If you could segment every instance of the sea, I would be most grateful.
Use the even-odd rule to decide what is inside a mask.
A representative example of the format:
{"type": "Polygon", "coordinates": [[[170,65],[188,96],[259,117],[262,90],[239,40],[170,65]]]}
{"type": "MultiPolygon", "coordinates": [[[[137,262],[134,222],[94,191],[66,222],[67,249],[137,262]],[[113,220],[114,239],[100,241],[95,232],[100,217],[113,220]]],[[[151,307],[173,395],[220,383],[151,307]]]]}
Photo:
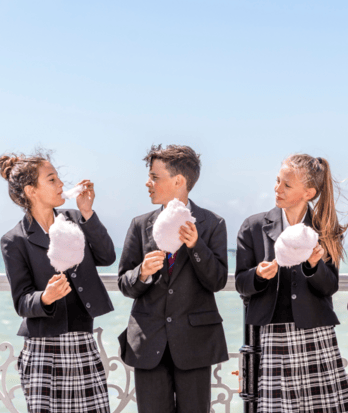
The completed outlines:
{"type": "MultiPolygon", "coordinates": [[[[108,357],[116,356],[118,351],[118,342],[117,338],[126,327],[133,299],[125,298],[120,292],[109,292],[114,306],[115,311],[95,319],[95,328],[99,327],[103,329],[102,336],[103,344],[108,357]]],[[[216,294],[217,303],[222,316],[229,352],[237,353],[243,344],[243,309],[242,302],[237,292],[223,291],[216,294]]],[[[23,338],[16,335],[22,319],[15,312],[10,292],[1,291],[0,322],[0,374],[9,355],[9,350],[1,343],[10,342],[14,347],[14,355],[17,357],[23,346],[23,338]]],[[[347,309],[348,293],[343,291],[335,294],[333,299],[335,310],[341,323],[336,328],[339,346],[343,357],[348,359],[348,313],[347,309]]],[[[119,404],[117,385],[124,389],[126,378],[122,365],[118,364],[117,368],[110,372],[109,379],[117,386],[109,388],[111,412],[114,412],[119,404]]],[[[238,364],[237,359],[233,359],[222,364],[222,368],[218,375],[226,385],[235,389],[239,388],[238,377],[231,375],[232,371],[238,370],[238,364]]],[[[13,403],[19,412],[27,412],[25,401],[21,389],[17,389],[14,393],[13,403]]],[[[122,248],[116,248],[117,261],[111,266],[98,268],[99,274],[116,274],[118,270],[118,263],[122,252],[122,248]]],[[[9,367],[7,375],[7,389],[20,384],[17,372],[14,368],[14,362],[9,367]]],[[[232,400],[232,411],[236,413],[243,413],[243,402],[236,393],[232,400]]],[[[235,273],[235,249],[229,249],[228,255],[229,273],[235,273]]],[[[136,405],[132,400],[122,412],[127,413],[137,413],[136,405]]],[[[227,393],[221,389],[219,391],[212,389],[212,400],[216,400],[221,393],[227,398],[227,393]]],[[[214,404],[215,413],[226,413],[224,405],[214,404]]],[[[342,263],[340,270],[340,274],[348,274],[348,264],[342,263]]],[[[9,411],[1,401],[1,389],[0,394],[0,413],[8,413],[9,411]]],[[[5,273],[4,264],[0,256],[0,275],[5,273]]],[[[216,383],[216,378],[212,376],[212,383],[216,383]]],[[[131,387],[135,385],[132,380],[131,387]]]]}

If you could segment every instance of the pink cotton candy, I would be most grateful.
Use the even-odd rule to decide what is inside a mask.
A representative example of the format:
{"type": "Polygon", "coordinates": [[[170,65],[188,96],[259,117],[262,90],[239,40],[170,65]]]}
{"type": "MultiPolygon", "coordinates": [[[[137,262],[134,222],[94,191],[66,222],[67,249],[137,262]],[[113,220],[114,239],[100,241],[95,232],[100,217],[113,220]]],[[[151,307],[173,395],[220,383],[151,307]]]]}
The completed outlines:
{"type": "Polygon", "coordinates": [[[51,264],[58,272],[62,272],[79,264],[84,259],[85,238],[83,233],[77,224],[66,220],[63,214],[59,214],[54,223],[49,230],[50,243],[48,253],[51,264]]]}
{"type": "Polygon", "coordinates": [[[186,221],[189,221],[195,224],[196,220],[191,214],[190,210],[185,205],[185,204],[177,199],[174,199],[168,203],[167,207],[160,213],[153,227],[153,236],[157,245],[160,250],[174,254],[181,246],[183,244],[179,237],[179,230],[181,225],[186,225],[186,221]]]}
{"type": "Polygon", "coordinates": [[[79,185],[67,191],[64,191],[61,195],[63,199],[66,199],[77,198],[78,195],[83,192],[84,188],[84,186],[83,185],[79,185]]]}
{"type": "Polygon", "coordinates": [[[275,255],[279,266],[290,267],[301,264],[309,259],[318,241],[318,234],[311,228],[301,223],[286,228],[278,238],[275,244],[275,255]]]}

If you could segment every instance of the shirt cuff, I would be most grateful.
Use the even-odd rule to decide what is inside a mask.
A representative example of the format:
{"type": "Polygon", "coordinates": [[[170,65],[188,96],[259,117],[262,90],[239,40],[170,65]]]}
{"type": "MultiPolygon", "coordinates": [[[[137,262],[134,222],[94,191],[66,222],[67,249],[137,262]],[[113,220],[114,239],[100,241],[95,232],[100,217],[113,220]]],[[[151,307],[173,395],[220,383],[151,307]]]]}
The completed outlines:
{"type": "Polygon", "coordinates": [[[141,272],[141,268],[140,266],[139,273],[139,279],[142,283],[147,284],[153,283],[152,282],[153,279],[152,276],[151,274],[145,281],[142,281],[140,278],[141,272]]]}

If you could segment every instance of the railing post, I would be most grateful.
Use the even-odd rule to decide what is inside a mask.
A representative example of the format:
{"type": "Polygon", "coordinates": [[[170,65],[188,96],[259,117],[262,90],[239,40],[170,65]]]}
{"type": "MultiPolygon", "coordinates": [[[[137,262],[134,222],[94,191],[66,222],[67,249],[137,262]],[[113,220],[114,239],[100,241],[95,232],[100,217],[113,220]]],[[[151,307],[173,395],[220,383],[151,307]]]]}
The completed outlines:
{"type": "Polygon", "coordinates": [[[244,344],[239,350],[243,356],[242,363],[243,367],[242,372],[243,382],[242,391],[239,396],[244,400],[244,413],[256,413],[257,409],[258,381],[258,371],[261,352],[260,343],[260,329],[258,326],[248,325],[245,323],[246,315],[246,306],[244,306],[244,315],[243,319],[244,327],[244,344]]]}

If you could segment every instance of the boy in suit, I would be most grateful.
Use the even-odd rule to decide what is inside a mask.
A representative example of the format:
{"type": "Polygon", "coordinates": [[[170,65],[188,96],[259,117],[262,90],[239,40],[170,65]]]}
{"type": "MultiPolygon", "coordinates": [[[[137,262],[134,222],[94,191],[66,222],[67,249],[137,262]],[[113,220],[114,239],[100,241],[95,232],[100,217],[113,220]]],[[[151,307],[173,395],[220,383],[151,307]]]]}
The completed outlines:
{"type": "Polygon", "coordinates": [[[165,149],[159,145],[152,147],[144,159],[149,167],[149,178],[146,184],[152,203],[162,205],[159,209],[133,219],[127,234],[119,266],[119,287],[124,295],[134,299],[128,327],[119,337],[123,361],[134,368],[138,413],[210,413],[211,366],[229,359],[222,323],[213,294],[225,287],[228,275],[226,226],[224,219],[209,211],[196,206],[187,196],[199,178],[201,162],[198,155],[188,146],[169,145],[165,149]],[[166,256],[165,252],[158,250],[152,234],[153,225],[162,209],[174,198],[178,198],[189,208],[196,219],[196,225],[189,222],[182,226],[179,233],[183,245],[174,256],[166,256]]]}

